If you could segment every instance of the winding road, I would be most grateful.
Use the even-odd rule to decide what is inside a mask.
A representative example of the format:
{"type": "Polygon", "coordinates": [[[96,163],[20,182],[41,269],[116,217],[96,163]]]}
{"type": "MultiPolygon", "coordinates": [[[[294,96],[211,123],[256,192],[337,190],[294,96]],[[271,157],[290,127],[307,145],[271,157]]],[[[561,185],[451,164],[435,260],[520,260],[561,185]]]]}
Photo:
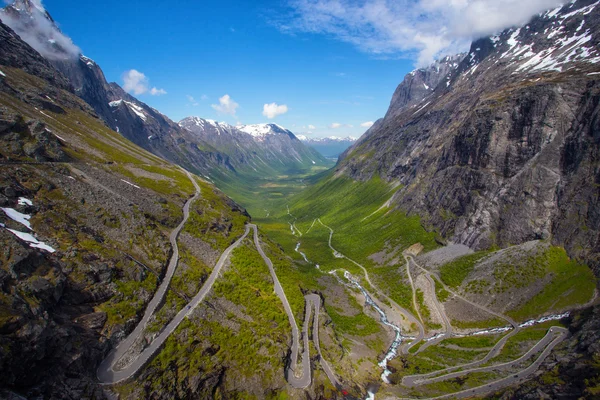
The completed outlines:
{"type": "Polygon", "coordinates": [[[301,371],[297,371],[298,363],[299,339],[299,333],[297,324],[288,300],[275,272],[272,261],[267,257],[263,250],[259,240],[257,227],[252,223],[247,225],[254,230],[254,243],[259,253],[269,268],[274,285],[275,292],[283,303],[284,309],[288,317],[292,330],[291,360],[286,373],[286,378],[291,385],[296,388],[306,388],[312,383],[310,362],[309,331],[311,313],[314,307],[315,311],[313,330],[313,342],[319,355],[321,365],[326,374],[331,382],[335,387],[339,387],[339,382],[329,365],[323,357],[321,353],[318,335],[318,330],[319,326],[318,321],[321,299],[318,295],[314,294],[305,295],[305,316],[302,333],[303,342],[302,365],[301,371]]]}
{"type": "Polygon", "coordinates": [[[237,247],[248,234],[251,227],[247,226],[244,235],[224,251],[214,268],[211,274],[198,293],[175,317],[137,358],[124,368],[116,370],[115,366],[119,361],[142,335],[149,320],[164,297],[178,264],[179,254],[177,243],[178,235],[183,228],[189,217],[190,204],[200,196],[200,188],[190,174],[186,172],[196,189],[196,194],[186,202],[183,209],[184,215],[183,222],[170,234],[170,240],[173,250],[173,254],[169,263],[166,275],[146,309],[142,319],[131,334],[106,356],[97,369],[97,377],[100,382],[106,384],[115,384],[131,378],[149,361],[166,340],[175,330],[180,323],[202,302],[206,295],[210,291],[230,253],[237,247]]]}
{"type": "MultiPolygon", "coordinates": [[[[515,360],[499,364],[481,367],[476,367],[496,357],[509,339],[520,331],[520,327],[513,319],[467,299],[450,289],[440,280],[438,276],[419,265],[411,256],[403,253],[406,263],[407,272],[413,292],[413,303],[416,302],[414,286],[410,272],[410,262],[423,271],[431,287],[436,307],[445,325],[445,335],[422,346],[421,350],[440,341],[444,338],[452,335],[452,325],[437,297],[435,290],[435,283],[432,277],[436,277],[444,289],[454,296],[479,309],[506,321],[513,327],[512,331],[500,339],[490,350],[485,357],[477,361],[451,367],[425,374],[406,376],[402,379],[402,384],[408,387],[414,387],[455,378],[469,373],[489,371],[500,368],[513,366],[529,358],[534,354],[543,349],[539,357],[525,369],[506,377],[477,387],[446,395],[437,397],[433,399],[462,398],[485,394],[520,382],[536,371],[555,346],[568,336],[568,329],[556,326],[551,327],[545,336],[522,356],[515,360]],[[552,340],[556,333],[559,334],[552,340]]],[[[370,281],[367,270],[363,266],[342,254],[332,246],[333,229],[317,219],[319,223],[330,231],[328,244],[334,255],[346,259],[361,268],[369,285],[394,306],[419,326],[419,336],[409,343],[402,346],[401,350],[403,354],[407,354],[411,347],[423,340],[424,336],[424,326],[411,313],[399,306],[383,293],[370,281]]],[[[417,314],[419,309],[414,304],[417,314]]]]}
{"type": "MultiPolygon", "coordinates": [[[[346,256],[335,249],[332,245],[332,239],[334,232],[332,228],[326,225],[319,219],[316,219],[319,223],[330,231],[328,242],[328,244],[333,253],[349,261],[360,268],[363,271],[365,279],[369,284],[371,288],[377,292],[378,297],[384,298],[398,314],[404,316],[412,326],[413,323],[417,327],[418,333],[414,340],[401,346],[400,350],[402,354],[408,354],[408,351],[415,345],[424,339],[425,334],[424,327],[420,320],[415,317],[412,313],[398,304],[392,299],[384,293],[375,285],[371,282],[368,272],[364,266],[346,256]]],[[[372,299],[377,297],[371,295],[372,299]]]]}
{"type": "MultiPolygon", "coordinates": [[[[523,382],[529,376],[537,371],[543,362],[553,349],[557,345],[568,336],[568,330],[564,328],[555,326],[550,328],[549,332],[543,340],[551,333],[557,332],[560,334],[546,346],[540,355],[534,362],[524,369],[498,380],[490,382],[480,386],[449,394],[444,395],[431,398],[428,400],[465,398],[482,395],[505,388],[509,386],[523,382]]],[[[498,368],[496,366],[491,366],[490,369],[498,368]]],[[[476,372],[479,370],[471,370],[470,372],[476,372]]],[[[468,373],[467,371],[461,372],[460,374],[468,373]]],[[[539,346],[536,351],[539,351],[539,346]]],[[[524,356],[519,359],[523,359],[524,356]]]]}

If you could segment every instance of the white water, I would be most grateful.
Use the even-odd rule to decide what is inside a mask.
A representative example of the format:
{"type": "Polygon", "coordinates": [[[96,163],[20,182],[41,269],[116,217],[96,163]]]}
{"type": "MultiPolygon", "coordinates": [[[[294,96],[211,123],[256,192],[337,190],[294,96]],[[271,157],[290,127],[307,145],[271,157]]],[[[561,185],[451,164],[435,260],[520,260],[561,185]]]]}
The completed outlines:
{"type": "Polygon", "coordinates": [[[395,331],[396,335],[394,340],[390,346],[384,358],[378,365],[384,369],[381,377],[384,382],[390,383],[387,377],[392,373],[387,367],[387,362],[397,356],[397,348],[399,347],[403,340],[400,327],[393,324],[389,321],[385,313],[373,300],[367,292],[357,281],[353,279],[351,274],[346,270],[343,275],[362,292],[365,297],[367,303],[379,313],[381,322],[390,327],[395,331]]]}
{"type": "MultiPolygon", "coordinates": [[[[538,319],[532,319],[524,322],[518,325],[521,328],[533,326],[539,324],[550,321],[560,320],[569,316],[571,312],[566,312],[561,314],[555,314],[547,316],[542,317],[538,319]]],[[[496,328],[490,329],[477,331],[464,335],[456,334],[452,336],[458,337],[473,336],[492,334],[503,333],[509,331],[513,329],[510,325],[505,327],[496,328]]]]}
{"type": "MultiPolygon", "coordinates": [[[[304,252],[299,251],[301,244],[299,241],[296,246],[295,251],[300,254],[307,263],[311,263],[310,262],[307,258],[307,257],[304,252]]],[[[317,267],[318,268],[319,268],[318,264],[317,267]]]]}

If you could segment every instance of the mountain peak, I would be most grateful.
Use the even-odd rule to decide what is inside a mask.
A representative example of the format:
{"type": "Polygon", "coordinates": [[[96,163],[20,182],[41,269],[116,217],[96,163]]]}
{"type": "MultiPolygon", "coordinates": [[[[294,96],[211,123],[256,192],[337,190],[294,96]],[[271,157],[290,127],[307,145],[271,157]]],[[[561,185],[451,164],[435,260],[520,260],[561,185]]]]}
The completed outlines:
{"type": "Polygon", "coordinates": [[[13,30],[27,43],[46,58],[50,60],[65,60],[78,58],[81,53],[80,49],[75,45],[69,37],[62,33],[50,15],[39,0],[17,0],[0,11],[0,19],[13,30]]]}

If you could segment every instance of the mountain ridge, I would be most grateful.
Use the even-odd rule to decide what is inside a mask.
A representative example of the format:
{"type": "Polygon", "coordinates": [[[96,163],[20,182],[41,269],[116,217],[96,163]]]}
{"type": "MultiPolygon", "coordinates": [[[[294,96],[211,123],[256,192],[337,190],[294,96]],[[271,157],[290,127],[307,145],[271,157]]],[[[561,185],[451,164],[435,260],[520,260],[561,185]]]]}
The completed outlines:
{"type": "MultiPolygon", "coordinates": [[[[455,241],[481,249],[495,244],[517,243],[538,237],[551,238],[566,245],[574,255],[582,257],[596,265],[598,249],[587,236],[582,229],[565,237],[562,225],[567,224],[572,206],[555,197],[553,187],[561,193],[575,190],[576,171],[584,162],[593,162],[593,154],[577,156],[572,152],[593,138],[579,130],[593,129],[594,120],[586,119],[584,124],[565,111],[559,117],[548,110],[580,109],[579,115],[592,116],[597,83],[595,63],[587,62],[587,54],[598,53],[598,2],[581,0],[533,18],[528,29],[512,28],[499,35],[474,41],[468,55],[451,74],[447,84],[442,84],[418,103],[397,109],[392,104],[385,118],[376,124],[347,152],[336,168],[337,172],[363,180],[378,174],[405,186],[391,200],[394,205],[426,217],[427,222],[455,241]],[[516,194],[519,202],[532,202],[526,209],[515,210],[512,215],[501,212],[504,205],[508,206],[516,194]],[[540,174],[551,171],[548,180],[539,178],[532,186],[525,181],[521,168],[540,174]],[[564,63],[565,72],[551,70],[557,63],[549,63],[549,59],[564,63]],[[548,40],[538,40],[539,32],[557,32],[548,40]],[[575,250],[584,243],[592,245],[594,252],[575,250]],[[536,168],[532,162],[541,157],[547,164],[536,168]],[[373,158],[359,157],[370,151],[376,152],[373,158]],[[575,30],[588,20],[584,33],[575,30]],[[538,200],[522,193],[540,193],[538,200]],[[588,47],[582,46],[579,37],[587,38],[588,47]],[[535,129],[532,118],[543,123],[535,129]],[[536,67],[550,71],[541,75],[536,67]],[[549,178],[556,172],[562,179],[549,178]],[[546,187],[543,182],[556,182],[546,187]],[[559,136],[555,126],[563,132],[559,136]]],[[[590,215],[589,222],[596,226],[596,218],[590,215]]]]}

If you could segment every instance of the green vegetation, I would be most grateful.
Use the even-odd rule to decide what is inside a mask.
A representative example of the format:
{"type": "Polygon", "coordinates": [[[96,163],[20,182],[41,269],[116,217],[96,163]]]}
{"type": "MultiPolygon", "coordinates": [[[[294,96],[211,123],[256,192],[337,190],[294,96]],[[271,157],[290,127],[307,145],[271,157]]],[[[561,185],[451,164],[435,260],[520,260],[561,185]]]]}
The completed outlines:
{"type": "Polygon", "coordinates": [[[444,265],[440,269],[440,278],[446,285],[452,288],[458,288],[474,268],[477,262],[490,253],[486,251],[482,251],[460,257],[444,265]]]}
{"type": "Polygon", "coordinates": [[[520,357],[547,334],[550,327],[562,325],[557,321],[549,321],[544,323],[521,329],[517,334],[509,338],[499,354],[490,361],[489,364],[493,364],[501,362],[505,362],[514,360],[520,357]]]}
{"type": "Polygon", "coordinates": [[[477,336],[471,336],[458,338],[454,338],[444,339],[440,344],[441,346],[448,345],[452,345],[460,347],[467,349],[488,348],[493,347],[503,335],[479,335],[477,336]]]}
{"type": "Polygon", "coordinates": [[[109,302],[102,304],[99,309],[107,313],[107,323],[112,326],[123,323],[139,314],[143,310],[144,303],[141,299],[141,292],[152,293],[156,290],[157,284],[156,276],[148,275],[144,281],[140,282],[131,280],[129,281],[117,281],[117,295],[109,302]]]}
{"type": "Polygon", "coordinates": [[[441,346],[432,346],[427,348],[418,354],[418,357],[423,357],[428,358],[437,362],[452,366],[470,362],[482,358],[488,352],[484,350],[480,351],[464,350],[453,349],[441,346]]]}
{"type": "Polygon", "coordinates": [[[448,299],[451,295],[443,286],[439,280],[438,281],[437,277],[433,276],[433,277],[435,284],[435,290],[438,301],[442,303],[448,300],[448,299]]]}
{"type": "Polygon", "coordinates": [[[331,318],[334,326],[337,332],[359,336],[367,336],[381,332],[381,327],[379,322],[369,317],[362,312],[362,308],[355,298],[349,294],[344,296],[347,300],[347,307],[343,310],[327,303],[325,305],[327,312],[331,318]],[[341,313],[348,313],[350,312],[355,313],[355,315],[344,315],[341,313]]]}
{"type": "Polygon", "coordinates": [[[431,318],[431,313],[429,309],[425,304],[424,295],[423,291],[419,288],[417,288],[416,291],[416,297],[419,309],[421,315],[425,320],[429,320],[430,316],[431,318]]]}
{"type": "Polygon", "coordinates": [[[564,249],[557,247],[550,247],[536,258],[536,264],[543,266],[545,273],[551,276],[551,281],[537,294],[530,301],[518,308],[507,313],[517,320],[524,320],[549,311],[559,311],[577,304],[584,304],[592,298],[596,285],[596,280],[592,272],[588,267],[573,260],[569,259],[564,249]]]}
{"type": "Polygon", "coordinates": [[[310,224],[315,218],[319,218],[327,225],[331,226],[335,231],[333,246],[343,253],[367,266],[374,264],[368,257],[387,246],[402,249],[419,242],[424,245],[426,251],[436,248],[435,233],[428,232],[422,227],[418,216],[409,217],[404,213],[381,208],[397,189],[376,177],[366,182],[359,182],[343,177],[334,178],[329,177],[304,191],[290,201],[290,209],[292,214],[305,224],[310,224]]]}
{"type": "MultiPolygon", "coordinates": [[[[155,390],[170,386],[174,375],[190,377],[218,371],[222,365],[227,365],[229,376],[246,379],[259,376],[260,384],[258,388],[278,387],[278,383],[281,379],[279,374],[283,367],[281,355],[287,347],[290,328],[280,300],[274,292],[268,269],[257,251],[251,247],[250,241],[246,240],[244,245],[233,251],[231,262],[231,266],[215,284],[209,303],[218,305],[216,309],[203,305],[202,320],[196,316],[184,321],[166,342],[163,349],[151,363],[149,368],[162,373],[150,375],[152,380],[148,384],[155,390]],[[232,304],[225,316],[220,309],[226,304],[232,304]],[[209,342],[201,338],[210,338],[209,342]],[[261,375],[255,374],[260,370],[261,375]]],[[[251,398],[255,396],[251,388],[238,387],[236,398],[251,398]]]]}
{"type": "Polygon", "coordinates": [[[234,209],[233,205],[228,202],[223,194],[219,192],[210,185],[202,181],[197,181],[201,189],[201,195],[192,206],[189,219],[184,228],[184,231],[210,244],[217,250],[222,251],[230,245],[235,239],[243,234],[248,218],[239,211],[234,209]]]}

